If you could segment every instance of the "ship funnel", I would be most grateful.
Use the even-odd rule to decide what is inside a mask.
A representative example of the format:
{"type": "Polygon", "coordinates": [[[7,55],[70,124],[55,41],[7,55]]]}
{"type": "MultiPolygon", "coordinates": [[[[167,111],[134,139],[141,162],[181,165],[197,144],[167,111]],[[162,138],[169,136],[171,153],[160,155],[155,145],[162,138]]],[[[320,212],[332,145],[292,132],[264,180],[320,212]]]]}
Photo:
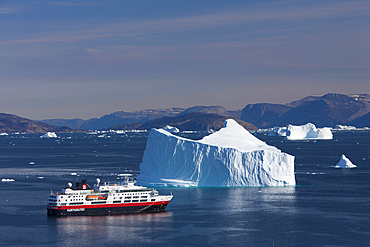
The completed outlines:
{"type": "Polygon", "coordinates": [[[97,185],[98,186],[99,186],[100,180],[99,178],[96,179],[97,185]]]}

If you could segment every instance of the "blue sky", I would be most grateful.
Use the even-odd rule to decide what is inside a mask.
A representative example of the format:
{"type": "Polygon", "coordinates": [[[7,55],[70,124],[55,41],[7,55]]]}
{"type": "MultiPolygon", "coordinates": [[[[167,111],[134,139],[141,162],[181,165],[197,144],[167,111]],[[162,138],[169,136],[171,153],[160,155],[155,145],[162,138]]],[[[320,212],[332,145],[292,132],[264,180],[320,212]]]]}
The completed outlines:
{"type": "Polygon", "coordinates": [[[341,1],[311,0],[262,1],[193,1],[87,0],[64,1],[42,0],[0,0],[0,112],[10,113],[33,119],[60,118],[87,118],[98,117],[116,111],[132,111],[152,108],[189,107],[197,105],[221,105],[230,110],[243,109],[247,104],[260,102],[287,103],[310,95],[334,92],[347,94],[370,93],[370,0],[341,1]]]}

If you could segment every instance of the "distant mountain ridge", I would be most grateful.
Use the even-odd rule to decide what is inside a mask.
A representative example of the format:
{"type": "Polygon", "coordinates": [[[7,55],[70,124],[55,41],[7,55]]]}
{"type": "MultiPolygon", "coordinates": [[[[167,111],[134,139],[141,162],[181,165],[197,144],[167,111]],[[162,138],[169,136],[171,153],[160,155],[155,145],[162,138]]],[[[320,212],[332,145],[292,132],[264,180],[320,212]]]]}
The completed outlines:
{"type": "MultiPolygon", "coordinates": [[[[145,130],[149,130],[152,128],[162,128],[168,125],[175,127],[182,131],[206,131],[211,129],[218,130],[224,127],[224,121],[233,117],[228,116],[222,116],[217,114],[213,114],[198,112],[189,112],[191,113],[182,114],[178,116],[172,117],[168,117],[168,116],[157,119],[151,120],[144,123],[135,123],[119,125],[108,128],[114,130],[127,130],[134,129],[145,130]]],[[[258,128],[252,124],[239,119],[234,118],[235,122],[236,121],[247,130],[257,130],[258,128]]]]}
{"type": "Polygon", "coordinates": [[[285,126],[289,124],[300,125],[310,122],[314,124],[318,127],[333,127],[338,124],[343,125],[351,125],[357,127],[370,127],[370,94],[351,94],[347,95],[332,93],[322,95],[309,96],[293,102],[285,104],[259,103],[255,104],[248,104],[243,110],[229,111],[221,106],[197,106],[186,108],[150,109],[132,112],[119,111],[105,115],[99,118],[94,118],[87,120],[77,118],[75,119],[49,119],[38,121],[34,121],[19,117],[15,115],[3,113],[0,125],[0,132],[70,132],[86,130],[100,130],[120,126],[133,129],[148,126],[154,126],[155,121],[158,126],[164,124],[164,120],[169,121],[166,125],[172,123],[187,128],[186,123],[197,128],[218,128],[221,122],[220,117],[225,118],[229,118],[240,119],[259,128],[268,128],[276,126],[285,126]],[[216,125],[216,117],[204,117],[188,115],[192,113],[216,114],[219,122],[216,125]],[[180,117],[185,115],[189,118],[187,121],[179,122],[172,122],[171,117],[180,117]],[[199,122],[200,118],[204,121],[203,125],[199,122]]]}
{"type": "Polygon", "coordinates": [[[183,108],[154,109],[149,109],[132,112],[117,111],[110,114],[105,115],[99,118],[93,118],[88,120],[78,119],[52,119],[38,120],[41,122],[47,123],[52,125],[61,126],[66,126],[82,130],[97,130],[109,128],[113,126],[125,124],[139,123],[143,123],[154,119],[158,119],[164,117],[171,117],[178,116],[193,112],[209,113],[218,115],[234,117],[239,119],[241,115],[241,110],[237,111],[227,111],[224,107],[220,106],[196,106],[185,109],[183,108]]]}
{"type": "Polygon", "coordinates": [[[53,126],[48,124],[35,121],[25,118],[20,117],[12,114],[0,113],[0,131],[1,133],[6,132],[4,133],[23,132],[32,133],[55,132],[74,132],[77,131],[73,129],[68,127],[63,127],[53,126]]]}
{"type": "Polygon", "coordinates": [[[345,125],[351,124],[358,127],[370,126],[369,117],[365,116],[370,113],[370,94],[364,94],[348,95],[332,93],[318,96],[309,96],[297,101],[286,104],[266,104],[268,103],[251,104],[247,105],[242,111],[241,119],[245,121],[253,124],[260,128],[267,128],[277,126],[285,126],[289,124],[298,125],[302,125],[310,122],[314,124],[318,127],[333,127],[338,124],[345,125]]]}

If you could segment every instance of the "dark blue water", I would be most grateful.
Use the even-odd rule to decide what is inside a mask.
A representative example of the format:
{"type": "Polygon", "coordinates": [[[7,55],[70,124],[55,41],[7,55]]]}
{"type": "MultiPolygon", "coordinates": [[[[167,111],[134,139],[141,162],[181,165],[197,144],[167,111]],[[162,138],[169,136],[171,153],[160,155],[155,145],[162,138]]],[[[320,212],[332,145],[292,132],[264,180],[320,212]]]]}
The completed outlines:
{"type": "Polygon", "coordinates": [[[95,135],[79,134],[60,134],[58,139],[42,139],[35,134],[0,136],[0,178],[13,178],[15,182],[0,182],[0,246],[174,246],[370,246],[370,132],[334,132],[334,140],[308,141],[286,141],[279,137],[268,137],[262,134],[255,134],[261,139],[296,157],[295,167],[297,186],[276,188],[181,188],[159,189],[160,193],[168,194],[172,191],[174,197],[164,213],[137,215],[90,217],[47,218],[46,213],[46,203],[50,190],[58,191],[70,181],[74,182],[86,178],[93,183],[97,176],[103,181],[117,181],[121,173],[130,173],[136,176],[139,172],[139,166],[145,147],[147,134],[134,133],[126,135],[111,134],[109,138],[100,138],[95,135]],[[354,169],[334,169],[329,167],[338,163],[342,152],[358,167],[354,169]]]}

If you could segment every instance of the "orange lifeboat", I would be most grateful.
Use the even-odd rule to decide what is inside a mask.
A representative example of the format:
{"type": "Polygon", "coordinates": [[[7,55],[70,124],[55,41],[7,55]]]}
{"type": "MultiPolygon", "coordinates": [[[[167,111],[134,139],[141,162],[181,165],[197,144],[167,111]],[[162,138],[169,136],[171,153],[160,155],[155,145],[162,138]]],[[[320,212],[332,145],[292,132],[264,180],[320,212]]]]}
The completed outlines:
{"type": "Polygon", "coordinates": [[[92,195],[88,195],[87,197],[86,195],[86,200],[106,200],[107,198],[106,196],[92,195]]]}
{"type": "Polygon", "coordinates": [[[98,196],[96,195],[90,195],[86,196],[86,199],[89,200],[94,200],[98,199],[98,196]]]}

